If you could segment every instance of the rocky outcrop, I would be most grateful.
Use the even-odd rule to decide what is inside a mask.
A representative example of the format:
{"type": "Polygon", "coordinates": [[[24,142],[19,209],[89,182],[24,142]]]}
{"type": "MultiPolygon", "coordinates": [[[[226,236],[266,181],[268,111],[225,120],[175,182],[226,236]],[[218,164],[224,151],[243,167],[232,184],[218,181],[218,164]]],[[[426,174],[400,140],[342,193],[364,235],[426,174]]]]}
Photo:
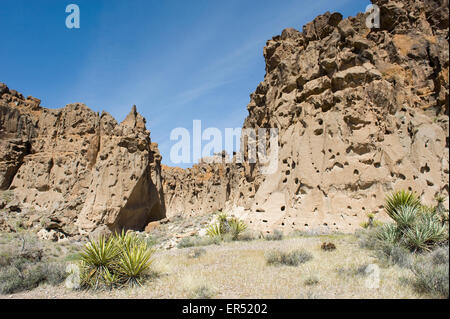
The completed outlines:
{"type": "Polygon", "coordinates": [[[47,109],[40,106],[40,101],[31,97],[27,98],[1,84],[0,91],[0,189],[12,191],[14,196],[26,210],[26,214],[31,221],[28,226],[41,223],[46,231],[59,232],[59,237],[86,234],[105,226],[107,230],[133,229],[142,231],[148,223],[166,217],[162,191],[160,171],[160,157],[156,144],[151,143],[148,131],[145,126],[145,120],[133,107],[130,113],[122,123],[118,124],[108,113],[104,112],[100,115],[82,104],[72,104],[60,109],[47,109]]]}
{"type": "Polygon", "coordinates": [[[448,3],[444,1],[394,1],[380,0],[374,1],[381,9],[381,28],[367,29],[365,13],[344,20],[339,13],[326,13],[305,26],[302,32],[289,28],[267,42],[264,52],[266,63],[266,76],[251,96],[244,128],[279,128],[279,144],[269,146],[268,151],[278,147],[278,170],[269,176],[261,173],[262,164],[213,164],[201,163],[190,169],[163,168],[164,191],[168,214],[179,212],[207,212],[222,209],[232,212],[247,220],[254,227],[266,230],[277,228],[284,230],[322,228],[337,230],[356,229],[369,213],[378,213],[383,220],[383,201],[386,193],[397,189],[407,189],[417,192],[426,203],[432,203],[436,194],[449,195],[449,82],[448,3]]]}

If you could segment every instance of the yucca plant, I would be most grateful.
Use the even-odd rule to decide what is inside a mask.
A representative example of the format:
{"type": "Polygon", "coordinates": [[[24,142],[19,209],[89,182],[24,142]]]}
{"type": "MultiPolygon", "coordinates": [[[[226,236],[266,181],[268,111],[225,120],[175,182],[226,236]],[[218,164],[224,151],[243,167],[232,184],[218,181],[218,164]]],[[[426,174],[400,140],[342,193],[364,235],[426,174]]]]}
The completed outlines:
{"type": "Polygon", "coordinates": [[[406,206],[418,208],[421,206],[420,200],[416,196],[414,193],[407,191],[401,190],[403,191],[398,191],[393,193],[386,198],[385,211],[392,219],[396,220],[396,217],[400,208],[406,206]]]}
{"type": "Polygon", "coordinates": [[[392,223],[388,223],[390,224],[385,224],[379,228],[377,232],[376,233],[376,238],[380,241],[395,244],[393,243],[397,243],[399,239],[401,234],[396,224],[392,223]]]}
{"type": "Polygon", "coordinates": [[[404,230],[411,227],[415,224],[416,219],[423,215],[423,214],[420,209],[420,206],[414,206],[404,205],[406,206],[401,206],[395,211],[391,217],[392,217],[397,224],[398,227],[402,230],[404,230]]]}
{"type": "Polygon", "coordinates": [[[209,226],[206,230],[207,235],[211,237],[212,238],[216,237],[220,237],[223,235],[222,228],[220,224],[221,223],[217,223],[209,226]]]}
{"type": "Polygon", "coordinates": [[[239,235],[244,232],[247,228],[247,225],[242,221],[235,218],[232,218],[229,222],[231,232],[233,240],[234,240],[238,239],[239,235]]]}
{"type": "Polygon", "coordinates": [[[120,250],[115,243],[113,239],[107,239],[103,236],[98,239],[97,243],[94,241],[89,241],[83,249],[79,257],[85,274],[84,278],[84,284],[97,288],[101,281],[105,272],[113,271],[118,257],[120,254],[120,250]]]}
{"type": "Polygon", "coordinates": [[[404,233],[404,241],[407,247],[414,251],[428,251],[435,245],[443,241],[447,238],[447,230],[445,226],[438,220],[433,216],[423,215],[411,228],[407,229],[404,233]]]}
{"type": "Polygon", "coordinates": [[[123,231],[120,233],[116,233],[108,239],[101,237],[97,242],[91,241],[85,246],[79,258],[81,269],[81,278],[83,286],[97,289],[101,287],[105,287],[112,288],[127,284],[132,285],[140,285],[147,274],[152,262],[151,258],[154,252],[151,248],[148,243],[133,233],[126,233],[123,231]]]}
{"type": "Polygon", "coordinates": [[[125,284],[129,284],[133,286],[140,286],[143,284],[141,282],[147,273],[153,261],[151,258],[154,252],[147,244],[138,240],[131,243],[127,242],[127,246],[124,246],[117,265],[119,274],[121,278],[125,284]]]}
{"type": "Polygon", "coordinates": [[[118,274],[113,272],[108,271],[110,270],[105,270],[103,273],[103,279],[105,283],[106,286],[110,289],[112,289],[118,286],[119,284],[120,278],[118,274]]]}

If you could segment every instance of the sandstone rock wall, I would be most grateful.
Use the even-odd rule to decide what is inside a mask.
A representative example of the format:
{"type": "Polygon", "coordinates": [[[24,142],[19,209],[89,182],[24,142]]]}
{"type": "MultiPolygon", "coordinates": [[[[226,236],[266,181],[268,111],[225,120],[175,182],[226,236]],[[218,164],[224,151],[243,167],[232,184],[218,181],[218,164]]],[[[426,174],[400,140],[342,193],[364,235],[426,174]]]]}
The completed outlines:
{"type": "Polygon", "coordinates": [[[356,229],[369,213],[378,213],[383,220],[383,201],[386,193],[394,190],[407,189],[417,192],[424,201],[431,204],[436,194],[449,195],[449,80],[448,1],[372,1],[381,8],[381,29],[367,29],[365,13],[344,20],[339,13],[326,13],[304,26],[302,32],[289,28],[267,42],[264,52],[266,63],[266,76],[251,97],[243,128],[279,128],[279,143],[268,148],[279,147],[278,171],[272,175],[260,174],[261,163],[255,166],[244,164],[199,164],[188,170],[163,167],[164,191],[168,215],[178,212],[195,213],[224,209],[239,215],[257,228],[265,230],[276,228],[284,230],[322,228],[337,230],[356,229]]]}
{"type": "Polygon", "coordinates": [[[27,98],[1,84],[0,91],[0,189],[13,191],[15,197],[26,210],[26,215],[36,223],[46,219],[50,221],[45,228],[59,232],[64,236],[71,236],[77,234],[87,234],[102,227],[111,230],[130,229],[143,230],[150,221],[164,218],[165,210],[161,184],[160,167],[161,158],[156,145],[151,143],[144,119],[136,111],[134,106],[124,121],[119,124],[106,112],[99,115],[82,104],[72,104],[60,109],[47,109],[40,106],[40,101],[31,97],[27,98]]]}

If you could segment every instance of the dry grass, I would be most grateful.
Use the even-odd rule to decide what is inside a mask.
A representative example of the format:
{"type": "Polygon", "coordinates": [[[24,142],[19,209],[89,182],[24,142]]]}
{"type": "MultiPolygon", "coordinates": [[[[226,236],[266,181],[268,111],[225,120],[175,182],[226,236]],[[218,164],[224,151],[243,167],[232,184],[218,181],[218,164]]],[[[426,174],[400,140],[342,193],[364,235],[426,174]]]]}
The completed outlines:
{"type": "Polygon", "coordinates": [[[367,265],[377,263],[377,259],[372,251],[359,248],[356,238],[351,235],[322,236],[291,238],[280,241],[271,241],[233,242],[215,246],[204,247],[207,252],[195,258],[189,258],[189,249],[178,249],[158,252],[155,258],[154,270],[160,275],[140,288],[117,290],[100,292],[72,291],[61,286],[57,288],[42,286],[32,291],[12,295],[11,298],[245,298],[390,298],[428,298],[418,293],[411,286],[404,283],[414,275],[409,269],[380,264],[380,288],[372,289],[366,287],[367,275],[364,270],[367,265]],[[298,249],[306,250],[315,257],[307,263],[295,267],[285,266],[268,266],[264,255],[270,250],[291,251],[298,249]],[[321,244],[325,241],[333,241],[337,247],[336,251],[328,252],[321,250],[321,244]]]}

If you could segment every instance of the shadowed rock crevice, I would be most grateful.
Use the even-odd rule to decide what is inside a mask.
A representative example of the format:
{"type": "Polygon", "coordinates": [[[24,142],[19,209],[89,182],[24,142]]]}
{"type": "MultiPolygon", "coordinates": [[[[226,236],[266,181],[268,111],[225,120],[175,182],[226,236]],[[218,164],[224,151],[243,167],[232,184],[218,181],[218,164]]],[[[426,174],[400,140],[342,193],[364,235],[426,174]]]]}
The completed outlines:
{"type": "Polygon", "coordinates": [[[119,212],[115,223],[110,229],[114,231],[130,230],[143,231],[149,222],[160,220],[166,217],[160,199],[158,196],[156,187],[150,178],[150,174],[147,170],[140,178],[127,201],[125,206],[119,212]]]}

